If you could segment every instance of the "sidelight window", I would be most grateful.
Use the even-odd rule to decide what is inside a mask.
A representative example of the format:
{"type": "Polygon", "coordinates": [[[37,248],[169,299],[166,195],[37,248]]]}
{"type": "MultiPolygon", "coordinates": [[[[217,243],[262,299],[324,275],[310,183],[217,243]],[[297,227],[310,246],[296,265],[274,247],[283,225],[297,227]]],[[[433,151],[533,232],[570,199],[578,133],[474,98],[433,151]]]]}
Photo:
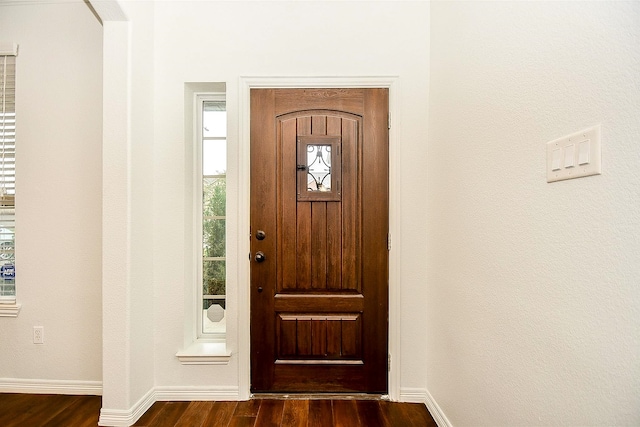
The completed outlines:
{"type": "Polygon", "coordinates": [[[227,114],[224,94],[197,95],[201,163],[201,227],[202,233],[200,281],[201,309],[200,335],[208,335],[212,336],[224,334],[226,329],[225,313],[226,309],[226,183],[227,163],[227,114]]]}
{"type": "MultiPolygon", "coordinates": [[[[184,286],[186,309],[184,318],[185,346],[175,354],[183,365],[229,364],[231,354],[226,348],[226,327],[228,306],[228,253],[233,250],[234,241],[227,241],[227,230],[235,225],[234,203],[227,204],[229,175],[227,158],[228,144],[227,121],[226,84],[221,82],[185,82],[185,168],[189,178],[185,183],[185,237],[186,245],[184,286]]],[[[235,182],[232,174],[231,185],[235,182]]]]}

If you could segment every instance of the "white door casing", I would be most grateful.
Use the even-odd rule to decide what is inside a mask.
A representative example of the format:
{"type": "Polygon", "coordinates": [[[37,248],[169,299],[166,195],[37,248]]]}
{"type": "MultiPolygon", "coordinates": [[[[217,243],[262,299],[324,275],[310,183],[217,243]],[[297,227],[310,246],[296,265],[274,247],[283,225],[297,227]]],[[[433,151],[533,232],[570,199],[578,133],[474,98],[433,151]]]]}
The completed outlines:
{"type": "MultiPolygon", "coordinates": [[[[239,177],[238,236],[238,262],[237,276],[234,281],[238,286],[237,294],[238,334],[237,351],[239,366],[239,399],[246,399],[250,398],[250,305],[249,301],[250,275],[250,265],[247,259],[250,249],[249,238],[250,204],[250,90],[254,88],[389,88],[389,96],[390,127],[389,134],[389,230],[391,236],[399,235],[400,215],[399,150],[400,118],[398,114],[397,100],[400,92],[400,82],[398,76],[312,77],[263,77],[241,76],[239,83],[239,126],[238,169],[239,177]]],[[[401,328],[400,319],[400,298],[401,280],[398,262],[401,258],[401,242],[392,239],[389,256],[389,353],[391,357],[391,368],[389,372],[389,397],[396,402],[400,397],[400,374],[401,370],[400,339],[401,328]]]]}

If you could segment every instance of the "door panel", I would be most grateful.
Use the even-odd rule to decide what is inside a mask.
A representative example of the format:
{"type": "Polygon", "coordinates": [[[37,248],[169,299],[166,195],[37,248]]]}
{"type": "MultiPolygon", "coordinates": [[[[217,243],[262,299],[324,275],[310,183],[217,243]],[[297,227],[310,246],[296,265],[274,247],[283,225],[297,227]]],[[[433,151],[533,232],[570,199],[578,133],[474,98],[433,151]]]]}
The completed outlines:
{"type": "Polygon", "coordinates": [[[331,391],[372,392],[387,392],[388,278],[387,232],[388,228],[388,93],[386,89],[348,89],[342,90],[312,89],[261,89],[251,91],[251,221],[252,237],[259,229],[265,232],[265,239],[251,238],[252,255],[263,252],[265,261],[252,260],[251,277],[251,329],[252,391],[313,392],[331,391]]]}

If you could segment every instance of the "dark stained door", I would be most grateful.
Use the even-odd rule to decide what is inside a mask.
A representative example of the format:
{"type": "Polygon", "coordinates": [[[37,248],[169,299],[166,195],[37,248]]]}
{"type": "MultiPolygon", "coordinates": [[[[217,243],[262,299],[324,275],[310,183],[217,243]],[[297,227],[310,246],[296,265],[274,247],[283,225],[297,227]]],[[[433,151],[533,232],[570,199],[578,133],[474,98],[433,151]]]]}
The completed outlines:
{"type": "Polygon", "coordinates": [[[388,89],[252,89],[251,94],[251,386],[252,392],[354,392],[387,393],[388,315],[388,89]]]}

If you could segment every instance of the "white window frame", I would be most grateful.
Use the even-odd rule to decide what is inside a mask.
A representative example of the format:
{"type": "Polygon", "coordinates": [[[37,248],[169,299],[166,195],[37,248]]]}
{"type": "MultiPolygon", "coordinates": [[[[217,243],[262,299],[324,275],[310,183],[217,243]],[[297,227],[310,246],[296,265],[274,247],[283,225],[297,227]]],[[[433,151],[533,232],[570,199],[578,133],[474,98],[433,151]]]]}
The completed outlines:
{"type": "MultiPolygon", "coordinates": [[[[4,126],[7,122],[5,107],[5,92],[7,89],[5,85],[8,77],[6,73],[7,68],[6,66],[8,57],[17,57],[18,51],[18,45],[14,44],[0,43],[0,61],[2,61],[4,73],[0,78],[0,114],[2,114],[2,124],[4,132],[4,126]]],[[[20,304],[17,304],[16,295],[17,297],[17,288],[14,279],[14,290],[13,295],[7,296],[0,296],[0,317],[16,317],[20,310],[20,304]]],[[[15,200],[15,186],[8,194],[0,193],[0,197],[8,200],[12,199],[15,200]]],[[[15,108],[13,111],[13,120],[14,133],[13,142],[14,148],[13,152],[14,158],[13,172],[15,175],[15,108]]],[[[13,237],[15,242],[15,202],[13,202],[13,213],[14,219],[13,226],[14,230],[13,237]]],[[[14,259],[13,264],[15,269],[15,243],[14,246],[14,259]]],[[[13,100],[15,104],[16,94],[14,91],[13,96],[13,100]]],[[[16,76],[15,74],[11,77],[15,80],[16,76]]],[[[3,141],[5,135],[3,131],[2,135],[3,141]]],[[[1,203],[9,203],[4,200],[1,203]]]]}
{"type": "MultiPolygon", "coordinates": [[[[202,326],[203,316],[203,282],[202,278],[203,260],[202,241],[203,237],[202,194],[203,179],[202,160],[202,108],[197,104],[207,100],[225,100],[227,107],[227,182],[226,218],[231,219],[229,182],[230,170],[229,153],[231,136],[229,123],[230,119],[225,82],[190,82],[185,84],[185,168],[186,176],[185,185],[186,244],[191,249],[185,253],[185,332],[183,349],[177,352],[176,356],[182,365],[225,365],[230,363],[232,353],[227,347],[226,339],[229,332],[229,322],[227,321],[225,334],[204,334],[202,326]]],[[[231,301],[229,297],[230,278],[235,267],[235,260],[230,255],[235,253],[230,245],[230,232],[233,228],[227,219],[225,224],[226,230],[225,252],[226,258],[226,312],[225,316],[229,316],[231,301]]]]}
{"type": "MultiPolygon", "coordinates": [[[[202,244],[204,219],[203,216],[203,183],[204,176],[203,165],[203,142],[205,138],[203,134],[203,125],[202,121],[204,108],[203,107],[204,103],[208,101],[226,101],[226,93],[217,92],[215,93],[195,93],[195,106],[194,110],[196,118],[195,129],[195,144],[196,152],[194,158],[194,170],[197,177],[194,194],[194,203],[196,216],[194,242],[197,242],[197,253],[196,258],[199,262],[196,275],[197,291],[197,307],[199,307],[197,315],[197,339],[205,339],[214,342],[225,342],[226,338],[226,332],[204,333],[204,311],[202,308],[204,298],[203,289],[203,248],[202,244]]],[[[225,256],[223,257],[226,265],[227,254],[225,248],[225,256]]],[[[225,225],[226,223],[226,211],[225,213],[225,225]]],[[[225,283],[229,282],[225,278],[225,283]]],[[[225,172],[225,181],[227,175],[225,172]]],[[[227,140],[227,136],[223,139],[227,140]]]]}

